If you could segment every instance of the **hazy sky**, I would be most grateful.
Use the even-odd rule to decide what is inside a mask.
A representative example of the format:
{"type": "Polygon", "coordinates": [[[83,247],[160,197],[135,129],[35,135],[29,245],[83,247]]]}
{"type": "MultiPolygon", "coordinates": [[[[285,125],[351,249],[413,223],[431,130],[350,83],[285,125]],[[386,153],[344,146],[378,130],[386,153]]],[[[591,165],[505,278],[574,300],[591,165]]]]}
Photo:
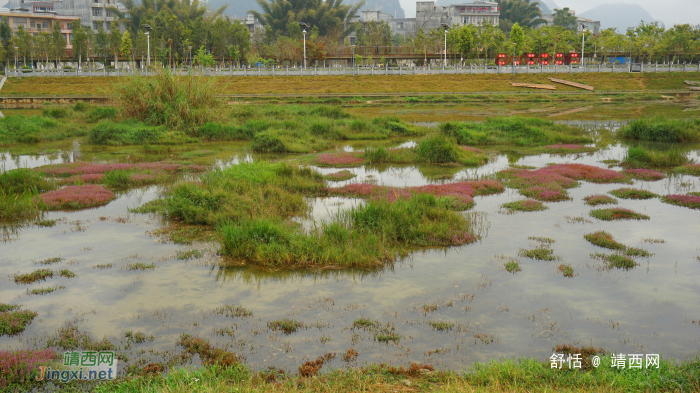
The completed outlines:
{"type": "MultiPolygon", "coordinates": [[[[567,7],[574,10],[579,14],[602,4],[619,3],[638,4],[648,11],[653,17],[664,22],[668,28],[676,24],[690,23],[692,25],[700,24],[700,0],[631,0],[617,1],[595,0],[553,0],[555,4],[562,8],[567,7]]],[[[415,17],[415,0],[399,0],[406,14],[406,17],[415,17]]],[[[468,0],[461,1],[455,0],[454,3],[465,3],[472,1],[468,0]]],[[[551,0],[544,3],[551,3],[551,0]]]]}

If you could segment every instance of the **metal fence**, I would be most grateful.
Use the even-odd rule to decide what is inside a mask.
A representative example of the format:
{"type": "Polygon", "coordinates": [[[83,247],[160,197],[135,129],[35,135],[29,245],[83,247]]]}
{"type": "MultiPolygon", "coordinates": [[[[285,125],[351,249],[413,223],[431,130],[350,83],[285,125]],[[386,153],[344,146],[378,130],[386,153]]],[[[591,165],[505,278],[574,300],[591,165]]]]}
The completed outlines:
{"type": "MultiPolygon", "coordinates": [[[[441,67],[431,66],[419,67],[387,66],[379,67],[361,66],[357,67],[333,66],[317,66],[305,68],[275,67],[240,68],[174,68],[172,72],[185,75],[189,72],[206,76],[318,76],[341,75],[430,75],[453,74],[531,74],[576,73],[627,73],[644,72],[657,73],[680,72],[700,72],[700,64],[665,65],[651,64],[597,65],[560,65],[514,66],[494,66],[474,65],[441,67]]],[[[145,76],[151,74],[148,70],[122,69],[23,69],[19,71],[5,68],[5,76],[10,77],[112,77],[133,75],[135,72],[145,76]]]]}

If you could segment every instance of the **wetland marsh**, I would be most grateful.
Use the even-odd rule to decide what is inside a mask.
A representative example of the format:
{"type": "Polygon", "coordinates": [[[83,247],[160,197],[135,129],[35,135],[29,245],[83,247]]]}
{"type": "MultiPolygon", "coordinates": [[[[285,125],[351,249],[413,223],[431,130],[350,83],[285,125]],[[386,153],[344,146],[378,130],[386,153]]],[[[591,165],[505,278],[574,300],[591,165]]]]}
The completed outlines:
{"type": "MultiPolygon", "coordinates": [[[[268,139],[249,135],[242,141],[210,141],[205,138],[180,144],[94,142],[88,122],[76,133],[56,141],[0,147],[0,166],[5,172],[22,169],[43,173],[60,187],[85,187],[91,178],[114,194],[97,206],[76,210],[60,205],[31,219],[2,221],[0,298],[37,314],[19,335],[0,335],[1,350],[57,348],[57,341],[87,333],[95,346],[105,338],[121,354],[120,376],[139,375],[147,365],[171,369],[206,362],[212,351],[192,355],[193,338],[205,340],[214,348],[235,354],[252,370],[282,369],[295,372],[301,364],[334,352],[317,365],[325,370],[383,363],[393,365],[426,364],[441,370],[460,371],[477,362],[524,357],[546,361],[558,344],[578,344],[620,353],[661,353],[665,359],[691,360],[698,354],[700,325],[700,211],[693,201],[700,187],[695,165],[700,163],[700,144],[626,140],[615,133],[641,114],[694,119],[696,102],[671,103],[655,100],[643,105],[594,103],[593,108],[548,118],[549,114],[575,110],[576,104],[563,104],[553,111],[538,111],[521,104],[366,105],[350,107],[295,106],[276,113],[331,113],[314,121],[321,130],[334,130],[332,137],[317,133],[295,135],[289,119],[268,119],[268,139]],[[473,138],[491,132],[478,122],[458,129],[443,124],[512,115],[528,116],[536,130],[555,129],[540,139],[473,138]],[[643,162],[627,166],[630,147],[661,154],[675,148],[685,160],[662,168],[643,162]],[[628,209],[649,219],[620,219],[620,214],[596,215],[591,211],[610,208],[628,209]],[[44,269],[50,271],[32,283],[16,282],[16,278],[44,269]],[[378,226],[373,217],[397,222],[391,228],[378,226]],[[332,256],[324,250],[341,244],[347,249],[332,256]],[[296,143],[294,137],[310,138],[311,144],[296,143]],[[415,226],[404,231],[401,222],[415,226]]],[[[247,124],[269,107],[241,105],[233,111],[248,120],[228,126],[228,135],[245,134],[247,124]]],[[[5,115],[38,113],[14,110],[5,115]]]]}

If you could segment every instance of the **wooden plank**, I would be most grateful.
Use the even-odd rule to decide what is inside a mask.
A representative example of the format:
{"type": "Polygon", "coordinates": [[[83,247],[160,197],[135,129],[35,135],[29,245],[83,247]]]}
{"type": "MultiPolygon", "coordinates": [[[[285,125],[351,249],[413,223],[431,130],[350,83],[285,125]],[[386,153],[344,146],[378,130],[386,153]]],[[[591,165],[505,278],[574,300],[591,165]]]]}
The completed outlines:
{"type": "Polygon", "coordinates": [[[547,117],[553,117],[571,114],[587,111],[592,109],[594,107],[590,106],[586,106],[588,107],[583,107],[565,111],[552,114],[551,114],[547,117]]]}
{"type": "Polygon", "coordinates": [[[700,91],[700,86],[696,87],[689,87],[690,90],[695,91],[700,91]]]}
{"type": "Polygon", "coordinates": [[[539,84],[519,83],[511,83],[512,86],[517,87],[523,87],[539,89],[556,90],[556,86],[550,85],[539,84]]]}
{"type": "Polygon", "coordinates": [[[574,87],[592,91],[595,90],[593,86],[586,85],[574,82],[555,78],[549,78],[550,81],[563,84],[574,87]]]}
{"type": "Polygon", "coordinates": [[[696,86],[700,86],[700,82],[694,81],[690,81],[686,80],[685,83],[688,85],[696,86]]]}

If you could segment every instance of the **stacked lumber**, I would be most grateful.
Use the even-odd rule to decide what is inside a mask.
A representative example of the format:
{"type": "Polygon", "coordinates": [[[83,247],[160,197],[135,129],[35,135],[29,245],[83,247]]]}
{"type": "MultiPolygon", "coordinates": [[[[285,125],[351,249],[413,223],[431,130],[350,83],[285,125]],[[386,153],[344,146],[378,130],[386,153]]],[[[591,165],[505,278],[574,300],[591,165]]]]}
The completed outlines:
{"type": "Polygon", "coordinates": [[[539,84],[521,83],[511,83],[512,86],[517,87],[522,87],[540,89],[552,90],[556,90],[556,86],[550,85],[539,84]]]}
{"type": "Polygon", "coordinates": [[[694,81],[687,81],[686,79],[685,83],[688,85],[695,86],[700,86],[700,82],[694,81]]]}
{"type": "Polygon", "coordinates": [[[549,78],[550,81],[582,89],[593,91],[595,87],[591,86],[582,84],[570,81],[554,78],[549,78]]]}

